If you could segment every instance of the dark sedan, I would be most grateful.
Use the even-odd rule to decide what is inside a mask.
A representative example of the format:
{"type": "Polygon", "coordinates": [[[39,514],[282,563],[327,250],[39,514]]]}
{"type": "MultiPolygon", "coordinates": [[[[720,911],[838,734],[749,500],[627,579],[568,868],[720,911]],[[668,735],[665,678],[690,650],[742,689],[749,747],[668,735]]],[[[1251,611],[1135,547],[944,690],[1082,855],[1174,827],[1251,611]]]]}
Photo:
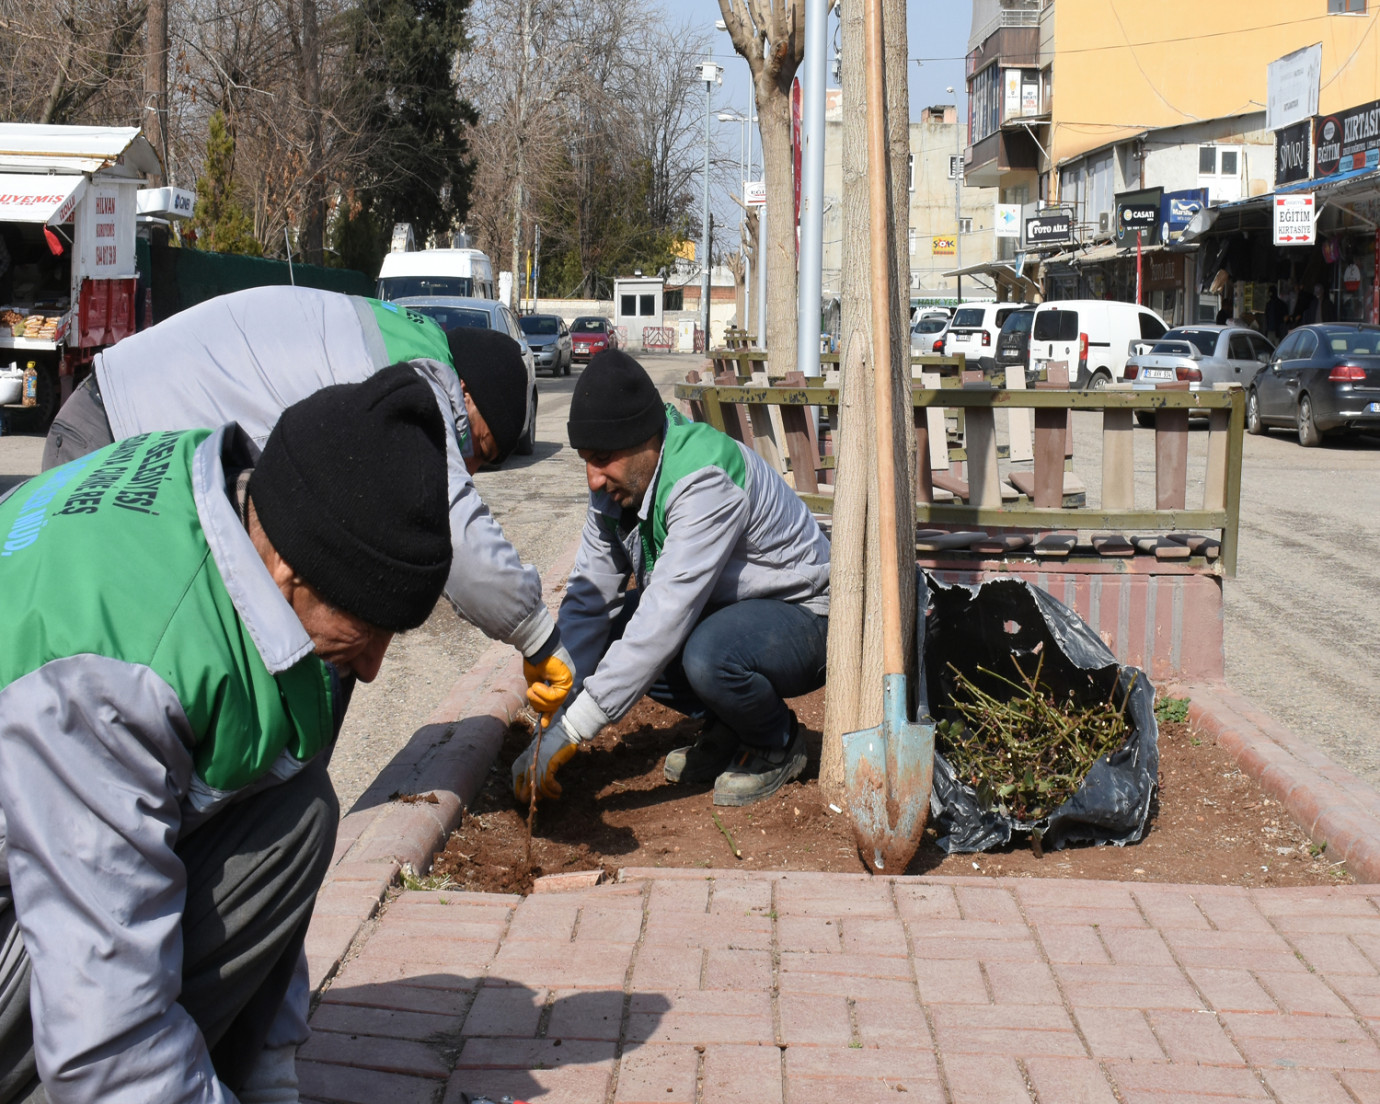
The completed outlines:
{"type": "Polygon", "coordinates": [[[1380,431],[1380,326],[1350,323],[1332,323],[1304,326],[1290,332],[1280,344],[1269,364],[1256,374],[1246,395],[1247,430],[1255,435],[1264,433],[1273,426],[1295,429],[1301,446],[1317,447],[1328,433],[1355,430],[1380,431]]]}

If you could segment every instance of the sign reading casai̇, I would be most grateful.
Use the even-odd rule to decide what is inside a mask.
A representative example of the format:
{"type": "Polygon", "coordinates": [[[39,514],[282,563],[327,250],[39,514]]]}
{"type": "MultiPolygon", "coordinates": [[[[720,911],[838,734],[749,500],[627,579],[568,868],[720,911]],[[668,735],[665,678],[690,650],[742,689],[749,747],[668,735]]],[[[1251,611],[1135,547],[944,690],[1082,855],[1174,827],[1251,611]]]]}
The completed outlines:
{"type": "Polygon", "coordinates": [[[1330,115],[1317,117],[1314,126],[1314,173],[1319,177],[1350,170],[1380,165],[1380,100],[1330,115]]]}

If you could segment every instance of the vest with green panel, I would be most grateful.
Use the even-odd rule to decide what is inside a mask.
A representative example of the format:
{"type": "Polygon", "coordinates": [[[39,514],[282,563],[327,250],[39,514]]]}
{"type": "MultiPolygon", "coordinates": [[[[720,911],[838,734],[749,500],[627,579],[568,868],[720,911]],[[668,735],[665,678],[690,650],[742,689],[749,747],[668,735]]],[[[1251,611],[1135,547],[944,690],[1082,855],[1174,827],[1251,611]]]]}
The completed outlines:
{"type": "Polygon", "coordinates": [[[722,470],[735,485],[742,489],[746,488],[747,468],[745,460],[735,440],[705,423],[690,422],[676,407],[668,403],[666,407],[667,426],[661,454],[660,468],[653,492],[653,503],[648,515],[640,524],[644,572],[649,578],[664,545],[667,534],[667,511],[672,491],[683,478],[703,469],[713,467],[722,470]]]}
{"type": "Polygon", "coordinates": [[[305,762],[327,747],[334,733],[330,670],[313,655],[275,675],[268,671],[229,596],[202,529],[192,492],[193,453],[211,431],[178,432],[157,432],[129,438],[30,480],[0,505],[0,573],[7,599],[0,606],[0,689],[51,662],[91,654],[146,667],[163,679],[178,697],[191,729],[193,762],[200,780],[217,791],[235,791],[261,776],[284,751],[305,762]]]}
{"type": "MultiPolygon", "coordinates": [[[[388,365],[416,359],[432,359],[453,367],[452,356],[445,333],[433,319],[395,303],[368,298],[363,300],[368,304],[384,344],[388,365]]],[[[457,427],[461,452],[467,452],[469,433],[467,423],[464,428],[457,427]]]]}

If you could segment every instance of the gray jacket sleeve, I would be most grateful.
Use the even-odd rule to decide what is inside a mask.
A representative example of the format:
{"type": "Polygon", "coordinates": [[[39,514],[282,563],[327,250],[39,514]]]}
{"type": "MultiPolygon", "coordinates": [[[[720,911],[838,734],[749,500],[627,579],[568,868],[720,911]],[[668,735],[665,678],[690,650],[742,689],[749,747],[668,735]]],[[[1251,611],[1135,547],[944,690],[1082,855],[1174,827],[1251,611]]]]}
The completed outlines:
{"type": "Polygon", "coordinates": [[[633,565],[613,529],[614,519],[598,513],[592,501],[582,531],[581,542],[559,611],[561,638],[575,665],[575,680],[569,701],[580,693],[585,675],[595,670],[604,651],[611,627],[622,606],[623,597],[633,565]]]}
{"type": "Polygon", "coordinates": [[[750,510],[749,493],[736,485],[720,468],[704,468],[685,477],[673,488],[667,508],[667,536],[637,608],[620,639],[613,643],[584,682],[582,693],[570,705],[566,713],[575,729],[588,737],[627,713],[684,645],[746,529],[750,510]]]}
{"type": "Polygon", "coordinates": [[[435,361],[416,361],[411,363],[433,388],[445,422],[451,533],[453,547],[452,568],[443,592],[458,614],[490,637],[509,644],[529,658],[542,649],[555,627],[555,622],[543,601],[540,575],[534,565],[525,565],[478,493],[464,462],[458,442],[459,435],[469,436],[463,398],[454,370],[435,361]]]}
{"type": "Polygon", "coordinates": [[[205,1041],[192,1017],[179,1005],[182,959],[181,917],[186,887],[185,871],[174,850],[181,823],[180,806],[192,776],[185,717],[173,690],[146,667],[89,655],[52,662],[0,691],[0,804],[4,808],[10,883],[32,969],[32,1003],[36,1060],[50,1101],[76,1104],[234,1102],[234,1096],[216,1079],[205,1041]]]}

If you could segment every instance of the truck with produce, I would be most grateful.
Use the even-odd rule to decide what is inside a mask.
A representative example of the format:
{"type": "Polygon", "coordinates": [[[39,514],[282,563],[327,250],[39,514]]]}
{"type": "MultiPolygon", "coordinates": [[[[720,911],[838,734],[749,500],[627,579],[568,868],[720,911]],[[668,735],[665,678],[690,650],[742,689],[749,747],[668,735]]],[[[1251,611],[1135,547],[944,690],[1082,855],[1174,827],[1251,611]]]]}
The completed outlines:
{"type": "Polygon", "coordinates": [[[135,252],[138,193],[163,171],[157,153],[137,128],[2,123],[0,127],[0,408],[36,428],[44,427],[99,350],[118,341],[136,328],[139,288],[135,252]]]}

